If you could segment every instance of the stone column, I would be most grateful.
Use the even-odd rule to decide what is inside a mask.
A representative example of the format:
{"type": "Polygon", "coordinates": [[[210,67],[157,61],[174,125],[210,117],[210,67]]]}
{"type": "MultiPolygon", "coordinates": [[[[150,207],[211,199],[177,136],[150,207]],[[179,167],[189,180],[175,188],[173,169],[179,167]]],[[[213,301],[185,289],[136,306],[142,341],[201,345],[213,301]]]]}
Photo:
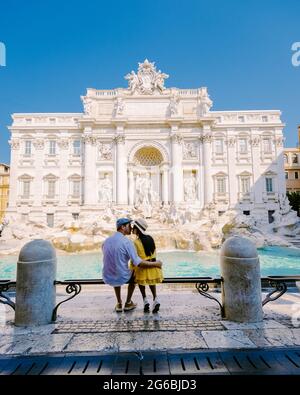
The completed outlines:
{"type": "Polygon", "coordinates": [[[236,174],[236,140],[235,136],[229,135],[227,141],[227,151],[228,173],[228,182],[229,202],[230,208],[236,208],[236,207],[238,200],[238,186],[236,174]]]}
{"type": "Polygon", "coordinates": [[[260,149],[260,142],[261,140],[259,135],[252,134],[251,142],[252,150],[252,162],[253,184],[253,190],[254,200],[255,204],[262,204],[263,202],[263,193],[265,189],[264,181],[264,177],[261,174],[261,169],[260,162],[261,164],[260,149]]]}
{"type": "Polygon", "coordinates": [[[203,152],[203,141],[201,136],[199,139],[199,158],[198,185],[198,195],[200,207],[203,208],[204,202],[204,188],[205,190],[204,183],[204,171],[203,152]]]}
{"type": "Polygon", "coordinates": [[[127,186],[128,182],[127,177],[127,164],[125,148],[125,137],[123,133],[119,134],[115,137],[116,149],[116,188],[117,204],[128,205],[128,199],[127,186]]]}
{"type": "Polygon", "coordinates": [[[286,183],[284,167],[284,152],[283,146],[284,138],[283,138],[281,129],[277,131],[274,141],[275,145],[276,160],[277,164],[278,184],[278,193],[281,194],[286,194],[286,183]]]}
{"type": "Polygon", "coordinates": [[[169,181],[168,172],[168,168],[166,165],[163,167],[162,180],[162,200],[164,204],[168,204],[169,200],[169,181]]]}
{"type": "Polygon", "coordinates": [[[211,130],[210,126],[206,125],[204,125],[203,130],[203,134],[202,138],[203,144],[203,153],[204,175],[204,204],[205,206],[212,202],[213,200],[213,181],[211,172],[212,154],[212,150],[211,145],[212,137],[211,130]]]}
{"type": "MultiPolygon", "coordinates": [[[[41,169],[43,168],[44,150],[45,145],[43,139],[39,137],[33,141],[33,145],[35,150],[34,155],[34,167],[36,170],[34,179],[34,183],[32,187],[32,190],[29,195],[33,195],[34,200],[33,207],[41,207],[42,204],[43,194],[47,194],[47,186],[43,185],[44,183],[42,176],[43,175],[41,169]]],[[[56,185],[56,195],[58,192],[58,185],[56,185]]]]}
{"type": "Polygon", "coordinates": [[[134,189],[135,191],[134,184],[134,178],[133,171],[131,168],[128,173],[129,183],[129,192],[128,190],[129,205],[133,205],[134,203],[134,189]]]}
{"type": "Polygon", "coordinates": [[[97,201],[97,193],[95,185],[96,183],[96,169],[95,165],[96,161],[95,154],[96,139],[91,135],[91,129],[87,134],[85,129],[84,136],[85,149],[84,162],[84,201],[85,205],[96,205],[97,201]]]}
{"type": "Polygon", "coordinates": [[[7,212],[11,211],[11,209],[16,207],[16,203],[18,196],[18,166],[20,151],[20,140],[17,138],[13,138],[8,142],[11,146],[11,158],[10,165],[9,196],[9,204],[7,212]]]}
{"type": "Polygon", "coordinates": [[[172,127],[171,139],[172,149],[172,181],[173,203],[181,203],[183,200],[183,182],[182,153],[182,139],[181,135],[177,133],[178,128],[172,127]]]}
{"type": "Polygon", "coordinates": [[[59,153],[60,163],[60,178],[59,183],[60,183],[59,187],[60,191],[60,201],[59,205],[63,207],[67,206],[68,193],[69,194],[70,193],[69,188],[70,188],[69,183],[67,178],[67,174],[66,170],[68,167],[69,151],[68,153],[69,145],[69,141],[67,137],[62,137],[62,138],[58,140],[59,153]]]}

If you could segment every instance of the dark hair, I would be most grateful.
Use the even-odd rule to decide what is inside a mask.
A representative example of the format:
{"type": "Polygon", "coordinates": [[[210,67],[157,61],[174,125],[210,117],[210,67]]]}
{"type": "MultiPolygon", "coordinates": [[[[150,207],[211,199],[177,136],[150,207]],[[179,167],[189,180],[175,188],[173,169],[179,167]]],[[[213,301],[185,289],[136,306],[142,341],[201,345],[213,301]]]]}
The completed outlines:
{"type": "Polygon", "coordinates": [[[141,241],[142,245],[143,245],[146,256],[150,256],[154,253],[156,248],[154,240],[151,235],[144,235],[135,225],[134,228],[135,229],[137,230],[138,237],[141,241]]]}

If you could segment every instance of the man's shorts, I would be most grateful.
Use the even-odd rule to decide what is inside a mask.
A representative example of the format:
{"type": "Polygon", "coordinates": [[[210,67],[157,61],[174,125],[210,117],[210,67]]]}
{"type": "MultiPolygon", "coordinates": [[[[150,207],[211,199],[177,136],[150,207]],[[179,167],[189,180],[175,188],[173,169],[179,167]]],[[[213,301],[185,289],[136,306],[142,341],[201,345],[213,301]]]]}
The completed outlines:
{"type": "Polygon", "coordinates": [[[134,271],[132,271],[132,274],[130,279],[128,280],[126,284],[134,284],[135,282],[135,278],[134,271]]]}

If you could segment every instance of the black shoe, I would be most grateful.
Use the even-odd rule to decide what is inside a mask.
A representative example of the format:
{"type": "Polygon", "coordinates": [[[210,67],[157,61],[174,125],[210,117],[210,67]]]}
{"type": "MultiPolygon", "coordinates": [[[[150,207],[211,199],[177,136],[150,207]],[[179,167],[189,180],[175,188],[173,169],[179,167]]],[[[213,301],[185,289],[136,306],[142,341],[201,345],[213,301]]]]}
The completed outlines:
{"type": "Polygon", "coordinates": [[[144,313],[149,313],[150,311],[150,305],[147,299],[145,297],[144,302],[144,313]]]}
{"type": "Polygon", "coordinates": [[[160,308],[160,304],[156,299],[153,304],[153,308],[152,313],[154,313],[154,314],[158,312],[160,308]]]}

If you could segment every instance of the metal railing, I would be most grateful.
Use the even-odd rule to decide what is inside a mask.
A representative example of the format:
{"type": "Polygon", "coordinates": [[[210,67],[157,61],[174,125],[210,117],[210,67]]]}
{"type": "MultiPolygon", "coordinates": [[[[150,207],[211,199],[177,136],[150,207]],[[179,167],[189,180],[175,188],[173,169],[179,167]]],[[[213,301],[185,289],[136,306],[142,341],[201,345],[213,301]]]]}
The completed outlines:
{"type": "MultiPolygon", "coordinates": [[[[223,281],[222,277],[218,277],[214,278],[210,277],[172,277],[163,279],[163,283],[168,284],[195,284],[195,286],[200,295],[215,301],[219,305],[221,316],[224,317],[224,307],[218,299],[209,293],[210,286],[220,287],[223,281]]],[[[274,289],[267,294],[265,298],[262,302],[263,306],[272,301],[274,301],[281,297],[288,289],[288,287],[295,287],[295,282],[300,281],[300,275],[294,276],[269,276],[260,278],[262,287],[270,287],[274,289]]],[[[66,286],[66,293],[71,296],[57,304],[53,311],[52,320],[55,321],[57,317],[57,311],[60,305],[72,299],[80,293],[82,289],[82,286],[91,285],[106,285],[102,279],[69,279],[71,280],[55,281],[55,285],[59,285],[66,286]]],[[[10,288],[16,288],[16,281],[6,280],[0,280],[0,303],[8,305],[13,309],[15,309],[15,303],[4,293],[9,291],[10,288]]]]}

